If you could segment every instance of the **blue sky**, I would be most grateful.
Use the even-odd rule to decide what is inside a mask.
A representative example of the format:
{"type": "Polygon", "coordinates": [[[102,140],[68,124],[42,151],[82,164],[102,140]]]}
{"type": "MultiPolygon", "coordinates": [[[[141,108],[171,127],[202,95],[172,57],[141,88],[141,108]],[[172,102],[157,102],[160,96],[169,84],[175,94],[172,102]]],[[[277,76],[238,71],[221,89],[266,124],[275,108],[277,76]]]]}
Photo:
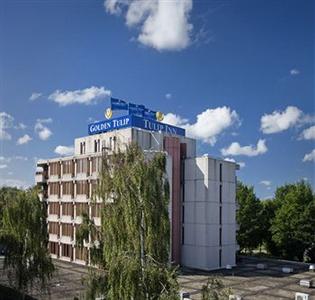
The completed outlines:
{"type": "MultiPolygon", "coordinates": [[[[153,109],[164,111],[168,122],[185,127],[191,136],[198,138],[198,153],[231,159],[245,164],[237,174],[247,184],[254,185],[257,195],[262,198],[271,197],[277,186],[305,178],[314,186],[315,135],[314,108],[314,1],[251,0],[229,1],[156,0],[148,1],[105,0],[29,1],[2,0],[0,4],[0,143],[0,185],[29,185],[34,183],[35,159],[59,156],[54,152],[57,146],[71,147],[75,137],[86,135],[88,121],[103,119],[103,112],[109,102],[109,95],[145,105],[153,109]]],[[[59,152],[72,149],[59,147],[59,152]]]]}

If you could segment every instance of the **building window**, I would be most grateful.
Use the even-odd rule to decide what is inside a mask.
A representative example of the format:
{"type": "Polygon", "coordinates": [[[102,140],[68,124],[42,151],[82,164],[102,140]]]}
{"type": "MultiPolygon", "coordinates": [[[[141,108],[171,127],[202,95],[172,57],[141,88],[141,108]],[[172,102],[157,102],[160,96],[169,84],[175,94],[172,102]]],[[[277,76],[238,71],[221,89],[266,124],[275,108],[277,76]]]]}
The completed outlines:
{"type": "Polygon", "coordinates": [[[49,165],[49,169],[50,175],[54,176],[58,175],[56,176],[60,176],[60,163],[58,162],[53,162],[55,163],[50,163],[49,165]]]}
{"type": "Polygon", "coordinates": [[[76,216],[81,216],[83,213],[88,214],[89,214],[89,208],[87,203],[76,203],[76,216]]]}
{"type": "Polygon", "coordinates": [[[67,236],[72,237],[73,235],[73,228],[72,224],[62,224],[62,234],[63,236],[67,236]]]}
{"type": "Polygon", "coordinates": [[[184,230],[184,226],[182,226],[182,244],[183,246],[185,242],[184,238],[185,234],[184,230]]]}
{"type": "Polygon", "coordinates": [[[76,259],[84,261],[87,261],[88,257],[88,251],[86,247],[81,248],[77,247],[75,249],[75,255],[76,259]]]}
{"type": "Polygon", "coordinates": [[[52,203],[48,203],[48,210],[49,214],[56,215],[58,215],[59,217],[60,209],[59,203],[55,202],[52,203]]]}
{"type": "Polygon", "coordinates": [[[113,145],[114,149],[112,150],[116,151],[117,138],[115,135],[113,138],[113,145]]]}
{"type": "Polygon", "coordinates": [[[100,152],[100,139],[96,140],[94,140],[94,151],[95,153],[100,152]]]}
{"type": "Polygon", "coordinates": [[[56,195],[60,196],[60,184],[57,182],[53,183],[50,183],[49,186],[50,193],[48,194],[52,195],[56,195]]]}
{"type": "Polygon", "coordinates": [[[219,211],[219,224],[222,225],[222,206],[220,206],[219,211]]]}
{"type": "Polygon", "coordinates": [[[112,150],[112,137],[110,137],[109,140],[109,149],[112,150]]]}
{"type": "Polygon", "coordinates": [[[70,245],[65,244],[61,244],[61,248],[62,252],[61,251],[62,256],[71,258],[72,256],[72,246],[70,245]]]}
{"type": "Polygon", "coordinates": [[[76,188],[77,195],[87,195],[85,196],[89,197],[89,185],[88,181],[84,180],[85,181],[77,181],[76,185],[77,189],[76,188]]]}
{"type": "Polygon", "coordinates": [[[102,163],[102,157],[93,157],[92,160],[92,172],[99,172],[101,171],[102,163]]]}
{"type": "Polygon", "coordinates": [[[222,184],[220,184],[219,189],[219,202],[222,203],[222,184]]]}
{"type": "Polygon", "coordinates": [[[222,229],[220,226],[219,231],[219,245],[222,246],[222,229]]]}
{"type": "Polygon", "coordinates": [[[222,163],[220,163],[220,171],[219,172],[220,182],[222,182],[222,163]]]}
{"type": "Polygon", "coordinates": [[[101,203],[94,203],[93,205],[92,203],[91,211],[92,217],[99,217],[97,218],[101,217],[101,213],[102,205],[101,203]]]}
{"type": "Polygon", "coordinates": [[[91,180],[91,184],[92,196],[97,192],[98,182],[97,180],[91,180]]]}
{"type": "Polygon", "coordinates": [[[74,194],[74,186],[73,182],[63,182],[62,185],[62,189],[63,187],[62,191],[63,195],[71,195],[73,198],[74,194]]]}
{"type": "Polygon", "coordinates": [[[76,161],[77,167],[77,173],[89,173],[89,162],[87,158],[83,158],[85,159],[79,159],[76,161]]]}
{"type": "Polygon", "coordinates": [[[49,250],[51,254],[54,254],[58,256],[59,254],[59,247],[58,243],[54,242],[49,242],[49,250]]]}
{"type": "Polygon", "coordinates": [[[59,224],[56,222],[49,222],[49,233],[51,234],[55,234],[59,236],[59,224]]]}
{"type": "Polygon", "coordinates": [[[85,146],[85,142],[81,142],[80,145],[80,154],[85,154],[85,149],[86,151],[85,146]]]}
{"type": "Polygon", "coordinates": [[[68,161],[64,161],[62,162],[63,166],[63,174],[72,174],[73,176],[74,172],[74,164],[73,160],[66,160],[68,161]]]}
{"type": "Polygon", "coordinates": [[[222,249],[219,249],[219,267],[223,266],[222,265],[222,249]]]}
{"type": "Polygon", "coordinates": [[[62,215],[73,216],[73,204],[71,203],[63,203],[62,206],[62,215]]]}

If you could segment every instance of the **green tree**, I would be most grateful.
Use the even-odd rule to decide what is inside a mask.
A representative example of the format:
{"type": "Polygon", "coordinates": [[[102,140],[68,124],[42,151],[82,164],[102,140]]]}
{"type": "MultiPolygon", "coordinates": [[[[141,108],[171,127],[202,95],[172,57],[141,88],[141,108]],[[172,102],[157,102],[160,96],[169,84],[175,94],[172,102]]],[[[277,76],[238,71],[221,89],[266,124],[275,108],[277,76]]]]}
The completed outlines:
{"type": "Polygon", "coordinates": [[[247,250],[251,251],[261,245],[263,241],[263,228],[261,223],[263,218],[262,211],[262,205],[259,199],[255,196],[254,192],[253,187],[249,187],[245,185],[238,181],[237,188],[237,199],[239,206],[236,217],[239,227],[237,234],[237,240],[241,250],[247,250]]]}
{"type": "MultiPolygon", "coordinates": [[[[138,146],[131,145],[123,152],[118,152],[110,156],[104,156],[102,160],[102,169],[99,183],[94,197],[103,199],[104,207],[101,218],[101,229],[95,232],[98,236],[99,242],[95,243],[91,255],[100,268],[88,278],[88,293],[91,298],[101,294],[105,295],[106,299],[178,299],[178,286],[176,278],[176,271],[169,266],[170,230],[168,209],[169,199],[169,188],[166,176],[166,158],[164,154],[160,153],[153,155],[145,155],[138,146]]],[[[82,244],[94,227],[90,220],[85,219],[78,231],[78,244],[82,244]]]]}
{"type": "Polygon", "coordinates": [[[14,187],[3,187],[1,188],[0,189],[0,228],[1,228],[3,212],[5,207],[10,201],[14,200],[20,191],[20,190],[14,187]]]}
{"type": "Polygon", "coordinates": [[[6,247],[6,253],[4,263],[4,267],[7,271],[9,282],[13,287],[25,294],[28,290],[35,282],[39,282],[43,288],[44,288],[54,269],[47,247],[48,239],[46,219],[46,206],[38,198],[36,189],[32,189],[25,191],[12,190],[9,192],[4,192],[5,198],[5,202],[2,213],[2,221],[0,229],[0,237],[6,247]]]}
{"type": "Polygon", "coordinates": [[[279,256],[280,254],[278,248],[276,244],[272,238],[272,231],[271,229],[272,223],[274,219],[276,211],[278,207],[277,204],[274,199],[269,199],[261,202],[262,204],[262,219],[261,223],[262,229],[262,237],[264,245],[268,253],[269,253],[274,256],[279,256]]]}
{"type": "Polygon", "coordinates": [[[272,234],[272,238],[279,250],[281,256],[288,259],[293,259],[302,260],[304,251],[315,242],[315,199],[310,185],[302,181],[294,184],[288,184],[277,189],[275,196],[275,202],[278,207],[273,220],[271,228],[272,234]]]}

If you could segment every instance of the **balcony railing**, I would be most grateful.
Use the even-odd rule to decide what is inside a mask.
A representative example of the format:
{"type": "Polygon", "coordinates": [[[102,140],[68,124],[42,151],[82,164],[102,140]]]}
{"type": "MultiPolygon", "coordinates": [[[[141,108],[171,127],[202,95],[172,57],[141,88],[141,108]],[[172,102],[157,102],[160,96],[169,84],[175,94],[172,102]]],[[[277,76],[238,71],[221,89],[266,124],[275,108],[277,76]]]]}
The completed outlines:
{"type": "Polygon", "coordinates": [[[39,171],[35,173],[35,182],[38,183],[45,183],[47,179],[48,178],[47,173],[46,171],[39,171]]]}

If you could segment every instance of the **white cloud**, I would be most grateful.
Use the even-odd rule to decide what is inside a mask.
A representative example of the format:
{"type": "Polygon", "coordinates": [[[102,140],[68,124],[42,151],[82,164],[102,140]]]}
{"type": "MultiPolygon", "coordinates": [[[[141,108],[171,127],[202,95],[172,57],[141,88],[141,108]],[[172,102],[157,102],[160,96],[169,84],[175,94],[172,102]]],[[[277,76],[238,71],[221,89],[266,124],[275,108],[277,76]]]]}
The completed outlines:
{"type": "Polygon", "coordinates": [[[295,76],[300,74],[300,71],[297,69],[291,69],[290,71],[290,75],[295,76]]]}
{"type": "Polygon", "coordinates": [[[37,122],[44,123],[52,123],[53,119],[52,121],[52,118],[46,118],[42,119],[37,119],[37,122]]]}
{"type": "Polygon", "coordinates": [[[73,155],[74,151],[74,148],[71,146],[62,146],[60,145],[56,147],[54,151],[57,154],[64,156],[73,155]]]}
{"type": "Polygon", "coordinates": [[[43,93],[33,92],[29,99],[30,101],[34,101],[38,99],[43,95],[41,94],[43,93]]]}
{"type": "Polygon", "coordinates": [[[241,155],[250,156],[250,157],[260,155],[266,153],[268,150],[264,140],[259,139],[256,148],[252,145],[246,146],[241,146],[238,142],[234,142],[227,148],[225,148],[221,149],[221,151],[222,155],[226,156],[230,155],[235,156],[241,155]]]}
{"type": "Polygon", "coordinates": [[[65,106],[77,103],[79,104],[83,104],[88,105],[95,104],[101,100],[105,99],[111,95],[111,91],[106,89],[103,87],[99,87],[91,86],[90,88],[86,88],[81,90],[67,91],[63,91],[57,90],[51,94],[49,95],[48,100],[49,99],[57,103],[61,106],[65,106]]]}
{"type": "Polygon", "coordinates": [[[126,13],[125,17],[127,26],[131,27],[136,26],[140,29],[140,32],[137,39],[142,44],[151,47],[160,51],[167,50],[180,50],[189,46],[191,42],[191,37],[193,26],[189,21],[189,16],[193,6],[193,0],[174,0],[170,1],[160,0],[152,0],[148,1],[138,0],[132,0],[128,1],[124,0],[105,0],[104,4],[107,12],[112,14],[119,15],[123,12],[122,8],[126,8],[126,13]]]}
{"type": "Polygon", "coordinates": [[[271,181],[267,180],[263,180],[259,182],[261,183],[260,184],[267,186],[265,187],[270,187],[271,185],[271,181]]]}
{"type": "Polygon", "coordinates": [[[29,159],[27,157],[23,156],[15,156],[14,159],[18,160],[22,160],[26,161],[29,159]]]}
{"type": "Polygon", "coordinates": [[[224,158],[224,160],[230,162],[234,162],[235,163],[236,162],[235,159],[227,157],[228,158],[224,158]]]}
{"type": "Polygon", "coordinates": [[[46,126],[42,124],[49,123],[53,122],[52,121],[51,117],[46,119],[37,119],[34,129],[35,131],[38,135],[41,140],[45,140],[49,139],[52,134],[52,131],[46,126]]]}
{"type": "Polygon", "coordinates": [[[171,93],[167,93],[165,96],[166,99],[171,99],[172,98],[172,94],[171,93]]]}
{"type": "Polygon", "coordinates": [[[173,125],[182,127],[186,129],[187,136],[194,138],[199,139],[206,143],[213,145],[217,142],[217,136],[225,130],[235,124],[239,124],[239,119],[238,114],[233,109],[233,111],[228,107],[224,106],[213,109],[207,109],[201,113],[197,115],[197,120],[194,124],[189,124],[187,119],[184,119],[177,115],[170,113],[165,116],[164,122],[173,125]]]}
{"type": "Polygon", "coordinates": [[[0,186],[3,186],[16,187],[25,189],[30,187],[31,185],[27,183],[24,181],[17,179],[9,179],[1,178],[0,176],[0,186]]]}
{"type": "Polygon", "coordinates": [[[27,161],[28,159],[27,157],[23,156],[16,156],[8,157],[0,156],[0,161],[4,163],[9,163],[13,160],[22,160],[27,161]]]}
{"type": "Polygon", "coordinates": [[[261,117],[261,128],[262,132],[266,134],[270,134],[280,132],[286,130],[291,127],[295,126],[301,119],[303,115],[302,111],[297,108],[298,107],[293,106],[289,106],[284,110],[286,111],[275,111],[271,114],[265,114],[265,115],[261,117]]]}
{"type": "Polygon", "coordinates": [[[300,138],[303,139],[308,140],[315,139],[315,125],[313,126],[312,126],[304,130],[303,131],[301,134],[300,138]]]}
{"type": "Polygon", "coordinates": [[[5,164],[0,164],[0,169],[8,168],[7,167],[7,165],[5,164]]]}
{"type": "Polygon", "coordinates": [[[45,140],[49,139],[49,138],[52,134],[51,130],[48,128],[44,126],[42,128],[41,126],[41,130],[40,128],[38,132],[39,137],[41,140],[45,140]]]}
{"type": "Polygon", "coordinates": [[[245,167],[246,166],[245,162],[237,162],[238,166],[239,165],[241,169],[245,167]]]}
{"type": "Polygon", "coordinates": [[[12,128],[14,119],[11,115],[5,112],[0,112],[0,140],[11,140],[11,136],[7,131],[7,129],[12,128]]]}
{"type": "Polygon", "coordinates": [[[246,166],[245,162],[236,162],[235,159],[227,157],[228,158],[224,158],[225,161],[233,162],[239,165],[241,169],[245,167],[246,166]]]}
{"type": "Polygon", "coordinates": [[[106,10],[106,11],[112,14],[118,15],[122,12],[121,7],[121,5],[127,5],[129,1],[130,0],[107,0],[104,2],[104,6],[106,10]]]}
{"type": "Polygon", "coordinates": [[[5,163],[9,163],[12,159],[13,158],[9,157],[0,156],[0,161],[5,163]]]}
{"type": "Polygon", "coordinates": [[[26,144],[33,139],[27,134],[25,134],[25,135],[21,137],[17,140],[17,144],[19,145],[26,144]]]}
{"type": "Polygon", "coordinates": [[[164,123],[176,126],[185,126],[185,125],[188,121],[188,119],[183,118],[178,115],[176,115],[172,113],[169,113],[164,116],[163,123],[164,123]]]}
{"type": "Polygon", "coordinates": [[[310,153],[306,154],[305,155],[303,159],[303,162],[311,161],[315,162],[315,149],[313,149],[310,153]]]}
{"type": "Polygon", "coordinates": [[[27,127],[24,123],[20,123],[16,126],[14,126],[15,129],[20,130],[20,129],[23,130],[27,128],[27,127]]]}

